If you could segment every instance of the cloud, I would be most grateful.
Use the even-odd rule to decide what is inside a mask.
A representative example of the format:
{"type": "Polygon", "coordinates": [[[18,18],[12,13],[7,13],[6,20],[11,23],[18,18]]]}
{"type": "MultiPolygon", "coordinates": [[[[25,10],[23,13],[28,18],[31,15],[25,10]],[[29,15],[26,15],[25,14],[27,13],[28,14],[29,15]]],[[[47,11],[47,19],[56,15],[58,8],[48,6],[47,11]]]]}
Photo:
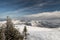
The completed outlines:
{"type": "Polygon", "coordinates": [[[2,12],[0,15],[1,18],[5,18],[6,16],[15,17],[21,15],[20,12],[23,10],[16,10],[14,11],[10,11],[2,12]]]}
{"type": "Polygon", "coordinates": [[[25,16],[30,17],[60,17],[60,11],[55,11],[51,12],[44,12],[35,14],[27,15],[25,16]]]}
{"type": "Polygon", "coordinates": [[[0,0],[0,16],[2,17],[3,16],[10,15],[16,17],[14,16],[18,16],[23,15],[21,16],[28,14],[37,14],[38,12],[38,14],[42,12],[51,12],[57,10],[59,11],[60,9],[60,0],[2,0],[4,1],[0,0]],[[1,14],[1,12],[2,12],[2,13],[1,14]]]}

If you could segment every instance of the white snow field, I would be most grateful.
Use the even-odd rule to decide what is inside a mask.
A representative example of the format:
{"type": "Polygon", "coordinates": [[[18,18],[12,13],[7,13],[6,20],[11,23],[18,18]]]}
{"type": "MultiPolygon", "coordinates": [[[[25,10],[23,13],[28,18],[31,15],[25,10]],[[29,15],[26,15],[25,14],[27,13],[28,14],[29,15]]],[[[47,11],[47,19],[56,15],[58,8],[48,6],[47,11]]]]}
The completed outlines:
{"type": "MultiPolygon", "coordinates": [[[[45,28],[35,27],[27,26],[28,31],[29,35],[28,34],[27,40],[60,40],[60,29],[58,28],[53,29],[49,28],[45,28]]],[[[19,30],[21,32],[22,32],[25,25],[15,25],[15,28],[19,30]]]]}

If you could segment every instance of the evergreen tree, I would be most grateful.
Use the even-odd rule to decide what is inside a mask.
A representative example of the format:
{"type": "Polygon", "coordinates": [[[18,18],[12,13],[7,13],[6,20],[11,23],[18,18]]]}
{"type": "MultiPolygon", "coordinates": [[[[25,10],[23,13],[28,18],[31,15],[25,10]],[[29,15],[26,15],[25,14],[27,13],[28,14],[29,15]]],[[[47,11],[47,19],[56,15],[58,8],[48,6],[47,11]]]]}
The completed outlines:
{"type": "Polygon", "coordinates": [[[2,26],[1,28],[0,26],[0,40],[5,40],[5,36],[4,31],[5,31],[2,26]]]}
{"type": "Polygon", "coordinates": [[[11,19],[7,16],[7,20],[5,33],[6,39],[7,40],[23,40],[23,37],[17,29],[15,29],[11,19]]]}
{"type": "Polygon", "coordinates": [[[25,32],[26,34],[27,30],[26,26],[25,25],[23,32],[25,32]]]}
{"type": "Polygon", "coordinates": [[[19,31],[15,28],[14,27],[14,26],[11,19],[7,16],[7,20],[6,27],[4,26],[5,27],[0,27],[0,40],[23,40],[23,37],[19,31]]]}
{"type": "Polygon", "coordinates": [[[23,30],[24,39],[26,40],[27,38],[27,30],[26,25],[23,30]]]}

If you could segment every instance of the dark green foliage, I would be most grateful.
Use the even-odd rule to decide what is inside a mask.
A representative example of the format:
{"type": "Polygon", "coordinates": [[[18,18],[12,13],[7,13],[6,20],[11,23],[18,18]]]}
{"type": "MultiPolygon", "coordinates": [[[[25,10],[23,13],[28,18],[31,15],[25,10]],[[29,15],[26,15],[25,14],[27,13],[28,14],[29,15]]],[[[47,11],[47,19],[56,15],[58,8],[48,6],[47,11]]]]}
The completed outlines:
{"type": "Polygon", "coordinates": [[[23,40],[23,37],[19,31],[15,28],[14,27],[12,22],[10,18],[8,17],[7,16],[7,20],[6,27],[5,28],[1,28],[0,31],[0,40],[23,40]]]}
{"type": "Polygon", "coordinates": [[[3,36],[2,35],[2,28],[0,28],[0,40],[2,40],[3,36]]]}
{"type": "Polygon", "coordinates": [[[27,39],[27,29],[25,25],[23,32],[24,36],[24,39],[27,39]]]}
{"type": "Polygon", "coordinates": [[[6,39],[7,40],[20,40],[18,39],[23,40],[23,36],[21,35],[19,31],[12,27],[10,28],[9,29],[5,31],[6,39]]]}
{"type": "Polygon", "coordinates": [[[27,29],[25,25],[23,32],[27,32],[27,29]]]}
{"type": "Polygon", "coordinates": [[[0,27],[0,40],[5,40],[5,33],[4,35],[5,29],[2,27],[0,27]]]}

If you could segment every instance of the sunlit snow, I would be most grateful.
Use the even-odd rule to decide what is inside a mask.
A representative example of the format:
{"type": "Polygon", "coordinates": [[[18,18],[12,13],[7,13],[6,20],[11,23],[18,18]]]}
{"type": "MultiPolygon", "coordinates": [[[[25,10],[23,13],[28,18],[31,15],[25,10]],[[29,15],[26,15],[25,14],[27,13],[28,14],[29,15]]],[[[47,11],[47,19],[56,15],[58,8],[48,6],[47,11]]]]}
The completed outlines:
{"type": "MultiPolygon", "coordinates": [[[[58,28],[54,29],[48,28],[44,28],[36,27],[26,26],[28,30],[29,36],[28,34],[27,40],[60,40],[60,30],[59,32],[58,28]]],[[[21,32],[22,32],[25,25],[15,25],[15,28],[19,30],[21,32]]]]}

